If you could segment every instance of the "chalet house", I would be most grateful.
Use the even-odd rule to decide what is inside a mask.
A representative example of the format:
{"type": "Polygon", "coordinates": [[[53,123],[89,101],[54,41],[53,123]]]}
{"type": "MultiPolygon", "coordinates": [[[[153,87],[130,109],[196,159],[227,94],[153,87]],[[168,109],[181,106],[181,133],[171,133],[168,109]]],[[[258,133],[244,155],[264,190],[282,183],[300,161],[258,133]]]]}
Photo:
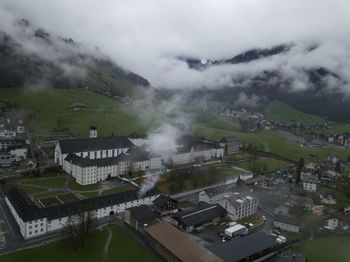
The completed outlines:
{"type": "Polygon", "coordinates": [[[329,204],[336,204],[337,202],[337,193],[334,191],[330,191],[328,192],[324,192],[320,193],[320,200],[322,203],[329,204]]]}
{"type": "Polygon", "coordinates": [[[124,217],[124,221],[131,226],[142,233],[143,233],[143,229],[150,224],[153,224],[158,221],[155,219],[156,215],[149,206],[145,205],[142,205],[134,207],[125,210],[124,217]]]}
{"type": "Polygon", "coordinates": [[[220,142],[224,145],[225,149],[225,153],[226,155],[238,153],[239,151],[239,143],[237,139],[237,137],[233,136],[225,136],[227,137],[223,137],[220,142]]]}
{"type": "Polygon", "coordinates": [[[70,105],[70,109],[76,111],[88,110],[87,109],[87,108],[85,104],[80,102],[74,102],[70,105]]]}
{"type": "Polygon", "coordinates": [[[171,214],[178,212],[178,201],[170,197],[165,195],[162,195],[153,201],[154,209],[157,213],[163,215],[163,216],[171,214]]]}
{"type": "Polygon", "coordinates": [[[320,177],[320,182],[321,186],[329,188],[331,188],[335,189],[336,187],[336,175],[332,172],[326,171],[322,173],[320,177]]]}

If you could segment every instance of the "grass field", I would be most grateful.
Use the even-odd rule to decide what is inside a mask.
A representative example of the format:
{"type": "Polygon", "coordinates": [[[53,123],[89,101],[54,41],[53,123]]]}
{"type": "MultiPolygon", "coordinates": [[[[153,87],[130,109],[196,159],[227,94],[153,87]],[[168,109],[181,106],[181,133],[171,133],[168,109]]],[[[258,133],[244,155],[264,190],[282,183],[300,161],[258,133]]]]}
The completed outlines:
{"type": "Polygon", "coordinates": [[[98,192],[87,192],[83,193],[79,193],[86,198],[94,198],[98,196],[98,192]]]}
{"type": "Polygon", "coordinates": [[[75,182],[76,181],[71,181],[71,183],[70,181],[68,185],[72,190],[79,191],[88,191],[97,190],[99,189],[99,185],[97,184],[85,185],[81,185],[75,182]]]}
{"type": "Polygon", "coordinates": [[[331,261],[344,262],[348,262],[350,255],[350,248],[349,250],[350,242],[350,236],[335,236],[333,237],[315,238],[314,240],[310,241],[305,244],[300,248],[295,251],[300,252],[304,252],[307,254],[307,258],[309,262],[327,262],[331,261]]]}
{"type": "Polygon", "coordinates": [[[251,170],[253,165],[255,164],[262,167],[265,163],[267,166],[268,171],[272,171],[279,167],[289,166],[290,164],[290,163],[278,161],[271,159],[257,159],[259,160],[254,160],[242,162],[243,163],[236,164],[236,166],[249,170],[251,170]]]}
{"type": "Polygon", "coordinates": [[[265,114],[267,119],[271,121],[280,122],[289,122],[293,120],[298,121],[305,124],[318,124],[323,123],[326,121],[325,120],[319,117],[308,114],[306,114],[295,109],[285,104],[278,101],[273,101],[265,110],[265,114]]]}
{"type": "Polygon", "coordinates": [[[55,196],[61,194],[66,193],[69,191],[58,190],[54,190],[56,191],[52,191],[36,195],[35,198],[38,199],[47,197],[51,196],[55,196]]]}
{"type": "MultiPolygon", "coordinates": [[[[16,262],[20,261],[31,262],[47,261],[54,262],[64,262],[68,261],[83,262],[91,262],[102,261],[103,255],[103,251],[106,241],[108,234],[106,230],[101,231],[96,231],[91,233],[88,240],[86,247],[80,252],[74,251],[69,240],[65,240],[55,243],[34,248],[28,249],[11,254],[3,256],[1,256],[1,262],[16,262]]],[[[119,246],[114,246],[115,249],[120,250],[119,246]]]]}
{"type": "Polygon", "coordinates": [[[56,188],[63,188],[65,183],[66,179],[65,177],[54,177],[56,178],[38,179],[28,179],[21,181],[21,183],[30,185],[34,185],[47,187],[56,188]]]}
{"type": "Polygon", "coordinates": [[[29,185],[20,185],[19,187],[25,192],[28,194],[38,193],[41,192],[45,191],[45,189],[33,187],[29,185]]]}
{"type": "Polygon", "coordinates": [[[120,227],[116,225],[109,225],[113,232],[113,236],[109,247],[108,258],[108,262],[115,262],[136,261],[151,262],[155,262],[158,260],[152,256],[145,248],[126,231],[120,227]]]}
{"type": "Polygon", "coordinates": [[[273,134],[269,132],[262,132],[254,134],[269,145],[270,152],[275,154],[280,155],[286,158],[294,161],[298,161],[301,157],[305,157],[309,154],[313,154],[317,155],[321,159],[325,159],[330,154],[334,153],[340,155],[341,159],[346,159],[350,151],[346,149],[336,147],[318,148],[300,147],[298,143],[280,137],[273,134]]]}
{"type": "Polygon", "coordinates": [[[126,191],[131,190],[136,188],[130,185],[128,185],[126,186],[114,188],[107,190],[103,191],[102,194],[103,195],[107,195],[116,193],[121,192],[122,192],[126,191]]]}

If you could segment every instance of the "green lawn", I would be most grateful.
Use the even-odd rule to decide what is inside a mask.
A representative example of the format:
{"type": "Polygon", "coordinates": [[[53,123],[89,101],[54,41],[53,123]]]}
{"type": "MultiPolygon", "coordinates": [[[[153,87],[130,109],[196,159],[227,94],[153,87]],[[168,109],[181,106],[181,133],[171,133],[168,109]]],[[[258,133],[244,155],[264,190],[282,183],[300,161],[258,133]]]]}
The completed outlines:
{"type": "Polygon", "coordinates": [[[41,192],[46,191],[46,189],[38,188],[27,185],[19,185],[19,187],[23,189],[23,191],[27,193],[28,194],[38,193],[41,192]]]}
{"type": "Polygon", "coordinates": [[[57,177],[53,178],[37,179],[28,179],[20,181],[21,183],[31,185],[35,185],[47,187],[56,188],[63,188],[66,180],[66,177],[57,177]]]}
{"type": "Polygon", "coordinates": [[[289,166],[290,164],[290,163],[278,161],[270,159],[257,159],[259,160],[254,160],[242,162],[243,163],[236,164],[236,166],[249,170],[252,170],[253,166],[256,165],[260,167],[263,167],[264,164],[266,164],[268,169],[267,172],[272,171],[279,167],[289,166]]]}
{"type": "Polygon", "coordinates": [[[194,203],[187,201],[186,202],[182,202],[178,204],[178,208],[194,207],[196,206],[194,203]]]}
{"type": "Polygon", "coordinates": [[[51,196],[55,196],[61,194],[66,193],[69,191],[58,190],[54,190],[56,191],[52,191],[36,195],[35,198],[38,199],[47,197],[51,196]]]}
{"type": "MultiPolygon", "coordinates": [[[[80,252],[75,251],[72,247],[71,242],[68,240],[59,241],[59,242],[51,244],[19,251],[9,255],[1,256],[1,262],[20,262],[18,261],[33,262],[45,261],[56,262],[65,262],[69,261],[80,262],[91,262],[102,261],[104,245],[105,245],[108,234],[106,230],[101,231],[96,231],[91,233],[88,240],[86,247],[80,252]]],[[[114,248],[119,249],[116,245],[114,248]]]]}
{"type": "Polygon", "coordinates": [[[304,113],[299,111],[294,108],[293,108],[286,104],[282,103],[278,101],[274,101],[265,109],[265,113],[268,120],[278,122],[289,122],[293,120],[298,121],[305,124],[318,124],[323,123],[326,121],[320,117],[304,113]]]}
{"type": "Polygon", "coordinates": [[[320,148],[300,147],[299,143],[294,142],[280,137],[273,134],[269,132],[262,132],[254,134],[268,144],[270,149],[270,152],[275,154],[280,155],[286,158],[294,161],[298,161],[301,157],[305,157],[309,154],[313,154],[317,155],[321,159],[325,159],[330,154],[334,153],[340,155],[341,159],[346,159],[350,151],[346,149],[334,147],[320,148]]]}
{"type": "Polygon", "coordinates": [[[102,194],[103,195],[115,194],[114,193],[122,192],[134,189],[136,187],[130,186],[132,185],[128,185],[126,186],[114,188],[107,190],[103,191],[102,194]]]}
{"type": "Polygon", "coordinates": [[[72,182],[69,182],[68,186],[73,190],[80,191],[88,191],[97,190],[99,189],[99,185],[98,184],[82,185],[79,184],[74,181],[70,181],[72,182]]]}
{"type": "Polygon", "coordinates": [[[108,258],[108,262],[123,262],[130,261],[155,262],[158,260],[152,256],[146,249],[125,230],[120,227],[116,225],[109,225],[113,232],[112,240],[109,247],[108,258]]]}
{"type": "Polygon", "coordinates": [[[332,237],[315,238],[314,240],[308,242],[301,247],[296,250],[298,252],[304,252],[307,254],[307,258],[309,262],[327,262],[331,261],[344,262],[348,262],[350,255],[350,248],[349,250],[350,242],[350,236],[336,236],[332,237]]]}
{"type": "Polygon", "coordinates": [[[94,198],[98,196],[98,192],[87,192],[83,193],[79,193],[86,198],[94,198]]]}

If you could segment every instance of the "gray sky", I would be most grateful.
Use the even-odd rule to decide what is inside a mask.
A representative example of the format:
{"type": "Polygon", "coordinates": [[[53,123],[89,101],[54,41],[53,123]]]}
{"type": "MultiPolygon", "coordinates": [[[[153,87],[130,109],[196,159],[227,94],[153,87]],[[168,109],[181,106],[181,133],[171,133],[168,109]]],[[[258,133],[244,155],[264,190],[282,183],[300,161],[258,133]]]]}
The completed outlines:
{"type": "MultiPolygon", "coordinates": [[[[147,78],[155,87],[172,88],[197,88],[203,86],[214,88],[231,83],[231,77],[244,75],[253,76],[265,69],[279,69],[285,77],[294,79],[293,90],[301,90],[309,87],[301,69],[305,69],[322,66],[335,72],[348,81],[350,80],[350,2],[346,0],[292,0],[288,1],[274,0],[178,0],[174,1],[160,0],[129,0],[125,1],[113,0],[61,0],[57,1],[39,0],[2,0],[0,4],[0,27],[9,32],[13,18],[23,17],[35,24],[59,35],[69,37],[89,47],[97,46],[118,64],[147,78]],[[251,48],[262,48],[292,42],[296,45],[289,54],[243,65],[221,66],[200,72],[189,69],[185,63],[174,58],[178,56],[186,56],[215,59],[229,58],[251,48]],[[318,44],[320,48],[306,55],[305,49],[312,44],[318,44]]],[[[329,79],[330,87],[340,84],[333,79],[329,79]]],[[[343,89],[350,92],[349,86],[344,84],[343,89]]]]}

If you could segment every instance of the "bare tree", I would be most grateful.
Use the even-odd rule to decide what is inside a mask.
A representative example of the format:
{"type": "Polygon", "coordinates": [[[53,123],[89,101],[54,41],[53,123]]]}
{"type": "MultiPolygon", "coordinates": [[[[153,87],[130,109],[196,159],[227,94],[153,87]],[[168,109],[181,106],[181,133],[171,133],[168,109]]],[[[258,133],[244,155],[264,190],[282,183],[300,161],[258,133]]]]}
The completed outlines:
{"type": "Polygon", "coordinates": [[[70,216],[68,220],[67,225],[65,229],[66,232],[69,236],[72,241],[74,249],[78,250],[80,252],[84,247],[86,243],[89,233],[94,229],[96,225],[96,221],[94,217],[93,216],[92,212],[88,211],[81,211],[76,215],[70,216]]]}

